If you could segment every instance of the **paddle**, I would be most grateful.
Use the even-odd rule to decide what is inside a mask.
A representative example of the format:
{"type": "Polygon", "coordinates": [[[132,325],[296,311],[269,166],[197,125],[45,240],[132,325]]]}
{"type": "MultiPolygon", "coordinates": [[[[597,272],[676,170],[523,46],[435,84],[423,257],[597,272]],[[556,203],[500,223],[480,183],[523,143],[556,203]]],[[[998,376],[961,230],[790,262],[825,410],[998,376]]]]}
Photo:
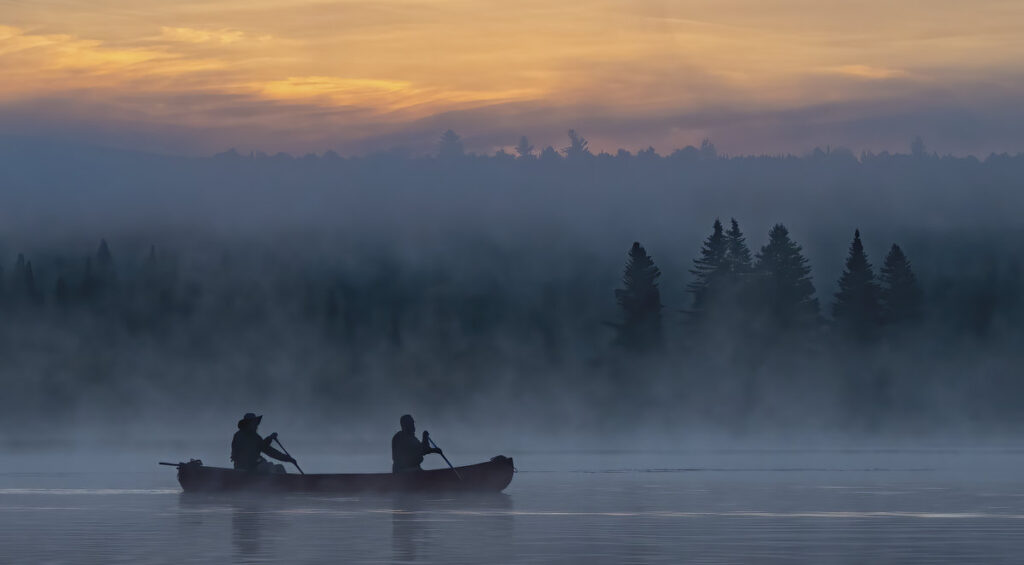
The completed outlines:
{"type": "Polygon", "coordinates": [[[439,453],[452,470],[454,471],[457,477],[460,481],[462,480],[460,475],[453,465],[451,463],[433,440],[433,439],[428,436],[428,442],[432,445],[434,449],[436,449],[441,453],[439,453]]]}
{"type": "Polygon", "coordinates": [[[301,468],[298,464],[296,460],[294,459],[283,445],[275,435],[274,440],[285,454],[292,459],[292,462],[296,467],[300,473],[300,474],[305,475],[301,468]]]}

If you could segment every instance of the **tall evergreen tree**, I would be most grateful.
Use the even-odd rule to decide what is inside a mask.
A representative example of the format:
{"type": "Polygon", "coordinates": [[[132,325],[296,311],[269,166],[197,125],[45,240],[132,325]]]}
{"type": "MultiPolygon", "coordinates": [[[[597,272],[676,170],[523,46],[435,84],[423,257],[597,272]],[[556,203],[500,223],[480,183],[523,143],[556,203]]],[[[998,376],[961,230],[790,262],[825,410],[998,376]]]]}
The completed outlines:
{"type": "Polygon", "coordinates": [[[841,329],[851,332],[859,337],[869,337],[881,322],[880,288],[875,280],[875,275],[864,251],[859,232],[855,230],[854,238],[851,244],[844,272],[839,280],[839,290],[835,295],[835,301],[832,306],[832,314],[837,324],[841,329]]]}
{"type": "Polygon", "coordinates": [[[733,276],[733,280],[736,281],[743,275],[749,273],[752,269],[752,258],[750,250],[746,243],[746,239],[739,227],[736,218],[731,218],[731,227],[725,232],[726,240],[726,251],[725,260],[729,271],[733,276]]]}
{"type": "Polygon", "coordinates": [[[639,242],[634,242],[629,252],[629,256],[623,275],[623,289],[616,289],[615,294],[623,315],[622,323],[616,325],[618,331],[617,344],[630,351],[647,351],[657,349],[662,345],[662,326],[660,293],[657,280],[661,273],[639,242]]]}
{"type": "Polygon", "coordinates": [[[880,292],[881,314],[885,323],[897,325],[915,322],[921,318],[922,312],[922,292],[915,276],[911,269],[910,262],[897,244],[893,244],[886,258],[880,273],[881,287],[880,292]]]}
{"type": "Polygon", "coordinates": [[[451,129],[447,129],[442,135],[438,143],[439,158],[446,159],[452,159],[464,156],[464,146],[460,136],[451,129]]]}
{"type": "Polygon", "coordinates": [[[570,145],[566,147],[562,150],[566,157],[570,159],[579,158],[591,155],[589,148],[589,142],[581,135],[573,129],[567,130],[570,141],[570,145]]]}
{"type": "Polygon", "coordinates": [[[728,275],[727,254],[728,244],[721,221],[716,219],[713,225],[713,231],[705,240],[700,251],[700,257],[693,260],[694,266],[690,271],[694,276],[694,281],[687,285],[687,291],[693,296],[693,300],[691,312],[699,317],[703,317],[709,305],[720,293],[728,275]]]}
{"type": "Polygon", "coordinates": [[[529,141],[526,136],[522,136],[519,141],[515,148],[515,150],[519,158],[529,158],[533,157],[534,147],[529,141]]]}
{"type": "Polygon", "coordinates": [[[31,262],[26,260],[24,254],[19,253],[15,265],[12,275],[11,286],[11,294],[15,301],[19,301],[26,304],[37,302],[38,292],[32,267],[31,262]]]}
{"type": "Polygon", "coordinates": [[[819,302],[814,296],[815,291],[807,260],[802,254],[802,247],[790,239],[787,227],[777,223],[769,232],[769,242],[757,253],[754,268],[756,284],[757,313],[771,329],[784,330],[805,329],[815,325],[819,312],[819,302]]]}

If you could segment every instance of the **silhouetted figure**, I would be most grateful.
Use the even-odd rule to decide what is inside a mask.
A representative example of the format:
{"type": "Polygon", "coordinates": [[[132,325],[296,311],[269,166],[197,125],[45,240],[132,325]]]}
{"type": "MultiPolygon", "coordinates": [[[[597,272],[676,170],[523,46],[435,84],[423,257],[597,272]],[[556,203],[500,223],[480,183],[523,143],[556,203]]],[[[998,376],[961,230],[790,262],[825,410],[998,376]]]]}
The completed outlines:
{"type": "Polygon", "coordinates": [[[401,429],[392,437],[392,453],[393,465],[392,472],[397,473],[422,470],[420,466],[425,455],[433,453],[442,454],[441,450],[430,447],[429,432],[424,431],[421,440],[417,440],[415,433],[415,424],[412,416],[407,414],[400,418],[401,429]]]}
{"type": "Polygon", "coordinates": [[[293,464],[295,460],[271,447],[271,443],[277,436],[276,432],[271,434],[266,438],[262,438],[256,431],[263,417],[251,413],[246,413],[238,423],[239,430],[234,435],[232,443],[231,459],[234,463],[234,469],[267,473],[285,473],[284,465],[269,463],[260,454],[265,454],[280,461],[293,464]]]}

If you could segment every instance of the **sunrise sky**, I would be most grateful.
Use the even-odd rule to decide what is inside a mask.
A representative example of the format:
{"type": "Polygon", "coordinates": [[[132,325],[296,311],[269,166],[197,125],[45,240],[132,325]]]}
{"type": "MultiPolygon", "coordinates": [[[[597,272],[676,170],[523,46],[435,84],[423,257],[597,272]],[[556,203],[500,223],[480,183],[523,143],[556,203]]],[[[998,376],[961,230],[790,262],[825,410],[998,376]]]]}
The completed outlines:
{"type": "Polygon", "coordinates": [[[721,150],[737,153],[801,152],[826,143],[860,149],[904,150],[914,134],[942,153],[1024,152],[1024,2],[999,0],[953,1],[692,0],[552,1],[388,0],[358,1],[295,0],[0,0],[0,131],[93,142],[169,153],[204,154],[231,148],[299,153],[332,149],[349,154],[401,146],[424,152],[449,126],[464,136],[469,150],[489,152],[527,135],[538,145],[563,144],[565,129],[578,128],[598,151],[654,146],[663,154],[709,136],[721,150]]]}

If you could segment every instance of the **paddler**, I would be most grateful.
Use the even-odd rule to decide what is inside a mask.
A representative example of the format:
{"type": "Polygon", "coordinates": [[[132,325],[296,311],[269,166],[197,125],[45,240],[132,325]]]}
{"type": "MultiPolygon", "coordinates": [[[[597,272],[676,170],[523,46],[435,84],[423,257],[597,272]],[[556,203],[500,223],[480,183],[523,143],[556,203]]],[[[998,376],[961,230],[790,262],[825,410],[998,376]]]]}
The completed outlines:
{"type": "Polygon", "coordinates": [[[431,446],[429,438],[429,432],[423,431],[421,440],[417,440],[415,433],[415,424],[412,416],[407,414],[400,418],[401,429],[392,437],[392,445],[393,473],[416,471],[422,470],[420,466],[425,455],[433,453],[442,454],[441,450],[431,446]]]}
{"type": "Polygon", "coordinates": [[[273,458],[286,463],[296,463],[293,458],[271,447],[271,442],[277,438],[277,432],[270,434],[267,438],[263,438],[257,433],[257,429],[262,419],[262,415],[258,416],[253,413],[246,413],[238,423],[238,430],[234,435],[232,442],[231,457],[235,469],[270,474],[282,474],[286,472],[284,466],[279,464],[274,464],[264,459],[261,454],[265,454],[273,458]]]}

